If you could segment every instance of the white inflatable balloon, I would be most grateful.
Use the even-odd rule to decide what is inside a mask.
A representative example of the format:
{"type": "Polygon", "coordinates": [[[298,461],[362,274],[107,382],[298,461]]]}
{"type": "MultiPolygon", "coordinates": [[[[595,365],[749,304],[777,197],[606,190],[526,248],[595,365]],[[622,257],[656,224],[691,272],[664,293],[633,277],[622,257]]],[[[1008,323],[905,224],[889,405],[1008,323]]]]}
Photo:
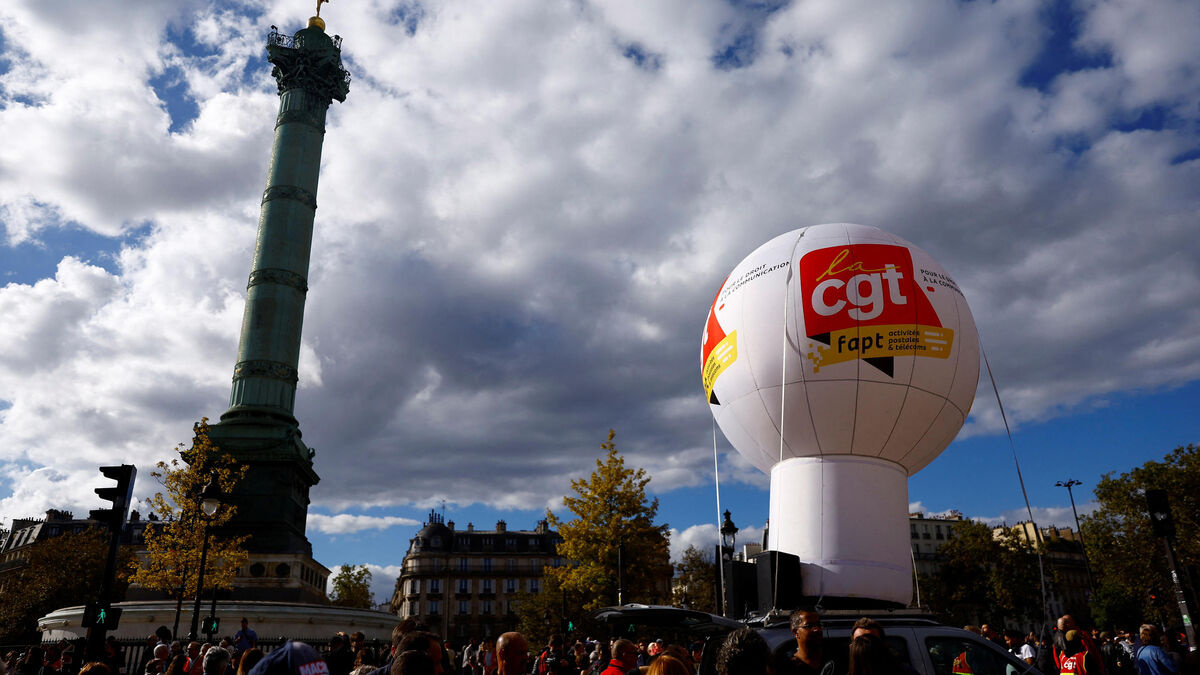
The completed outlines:
{"type": "Polygon", "coordinates": [[[827,224],[803,228],[774,238],[746,257],[725,280],[711,307],[702,342],[702,380],[713,415],[728,440],[750,462],[771,476],[769,548],[794,554],[802,560],[804,595],[870,598],[907,605],[911,598],[911,565],[907,519],[907,477],[932,461],[954,438],[971,408],[979,374],[979,348],[975,325],[963,295],[951,277],[923,250],[878,228],[849,224],[827,224]]]}

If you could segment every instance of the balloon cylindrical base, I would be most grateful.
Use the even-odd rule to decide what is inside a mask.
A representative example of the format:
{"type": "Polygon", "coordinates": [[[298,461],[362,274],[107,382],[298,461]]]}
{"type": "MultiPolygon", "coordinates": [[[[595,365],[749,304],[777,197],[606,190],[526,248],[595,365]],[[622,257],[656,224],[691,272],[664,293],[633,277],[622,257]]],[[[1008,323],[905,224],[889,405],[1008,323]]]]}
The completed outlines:
{"type": "Polygon", "coordinates": [[[897,463],[872,457],[851,455],[788,458],[771,468],[769,548],[799,556],[802,568],[802,593],[807,597],[867,598],[908,605],[912,596],[912,570],[908,513],[907,471],[897,463]]]}

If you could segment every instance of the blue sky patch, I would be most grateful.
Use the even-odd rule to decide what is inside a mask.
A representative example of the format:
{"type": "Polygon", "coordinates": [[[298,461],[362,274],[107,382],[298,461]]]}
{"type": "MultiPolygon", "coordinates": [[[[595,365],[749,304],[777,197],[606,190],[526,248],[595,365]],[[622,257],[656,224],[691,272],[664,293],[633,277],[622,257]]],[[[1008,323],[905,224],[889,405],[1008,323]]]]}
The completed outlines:
{"type": "Polygon", "coordinates": [[[105,237],[75,225],[66,225],[61,227],[50,227],[39,232],[36,241],[30,240],[14,246],[0,245],[0,285],[11,283],[31,284],[41,279],[54,277],[59,262],[65,257],[73,256],[105,270],[111,274],[118,274],[117,255],[123,245],[131,244],[147,235],[150,230],[149,224],[118,238],[105,237]]]}
{"type": "Polygon", "coordinates": [[[388,23],[394,25],[403,26],[407,34],[411,36],[415,34],[425,14],[423,7],[418,3],[411,3],[397,7],[388,17],[388,23]]]}
{"type": "Polygon", "coordinates": [[[178,133],[199,116],[199,106],[195,99],[189,94],[186,80],[178,67],[171,66],[165,69],[163,73],[150,79],[149,83],[159,100],[163,102],[171,121],[169,129],[170,133],[178,133]]]}
{"type": "Polygon", "coordinates": [[[662,56],[648,51],[641,45],[636,43],[632,43],[623,46],[622,56],[634,63],[639,69],[652,72],[657,71],[662,67],[662,56]]]}
{"type": "Polygon", "coordinates": [[[1112,127],[1118,131],[1127,132],[1144,129],[1146,130],[1159,131],[1178,124],[1179,120],[1167,106],[1156,105],[1129,112],[1123,118],[1112,121],[1112,127]]]}
{"type": "Polygon", "coordinates": [[[1175,156],[1171,159],[1170,164],[1175,165],[1181,164],[1200,159],[1200,147],[1197,147],[1175,156]]]}
{"type": "Polygon", "coordinates": [[[1112,58],[1109,52],[1092,53],[1076,49],[1075,43],[1081,31],[1082,13],[1075,11],[1070,0],[1054,0],[1042,11],[1041,16],[1049,32],[1048,38],[1037,57],[1022,72],[1019,79],[1021,86],[1033,88],[1045,93],[1058,75],[1083,70],[1112,67],[1112,58]]]}

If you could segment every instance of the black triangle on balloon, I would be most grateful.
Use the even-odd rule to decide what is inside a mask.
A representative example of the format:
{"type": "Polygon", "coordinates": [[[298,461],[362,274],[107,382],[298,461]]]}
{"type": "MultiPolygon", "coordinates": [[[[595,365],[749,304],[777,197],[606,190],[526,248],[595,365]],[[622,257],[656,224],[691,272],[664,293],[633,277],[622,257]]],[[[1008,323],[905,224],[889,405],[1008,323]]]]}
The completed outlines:
{"type": "Polygon", "coordinates": [[[710,394],[709,403],[713,405],[720,405],[714,389],[710,394]]]}
{"type": "Polygon", "coordinates": [[[894,377],[894,357],[875,357],[862,359],[868,364],[875,367],[889,377],[894,377]]]}
{"type": "Polygon", "coordinates": [[[814,335],[808,335],[809,339],[813,340],[820,343],[827,345],[827,346],[831,344],[831,340],[830,333],[825,333],[814,335]]]}

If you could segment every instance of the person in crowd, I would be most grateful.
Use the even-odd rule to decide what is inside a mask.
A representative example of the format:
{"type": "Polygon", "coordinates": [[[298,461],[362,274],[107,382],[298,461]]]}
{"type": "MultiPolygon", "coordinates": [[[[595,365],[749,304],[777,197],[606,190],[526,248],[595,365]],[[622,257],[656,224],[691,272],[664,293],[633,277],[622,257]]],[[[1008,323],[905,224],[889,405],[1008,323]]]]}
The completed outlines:
{"type": "Polygon", "coordinates": [[[231,663],[232,657],[229,651],[219,647],[212,647],[203,655],[203,675],[225,675],[231,663]]]}
{"type": "Polygon", "coordinates": [[[79,675],[114,675],[107,665],[101,662],[90,662],[83,665],[79,672],[79,675]]]}
{"type": "Polygon", "coordinates": [[[569,655],[564,653],[563,646],[564,642],[562,634],[554,634],[549,640],[546,648],[538,658],[535,667],[535,674],[540,675],[578,675],[570,670],[574,662],[569,655]]]}
{"type": "Polygon", "coordinates": [[[157,675],[164,673],[170,656],[170,647],[166,644],[158,643],[153,650],[153,657],[147,663],[143,671],[144,675],[157,675]]]}
{"type": "Polygon", "coordinates": [[[1141,645],[1137,650],[1135,656],[1135,665],[1138,675],[1172,675],[1180,672],[1174,661],[1161,647],[1161,635],[1157,626],[1148,623],[1142,625],[1139,632],[1141,645]]]}
{"type": "Polygon", "coordinates": [[[825,660],[823,650],[823,629],[820,615],[812,607],[797,609],[790,616],[790,624],[792,632],[796,639],[797,647],[792,659],[776,664],[777,671],[791,675],[832,675],[834,671],[834,664],[832,660],[825,660]]]}
{"type": "Polygon", "coordinates": [[[159,642],[156,635],[151,634],[146,636],[146,643],[139,662],[137,673],[145,673],[146,664],[154,658],[154,649],[159,642]]]}
{"type": "MultiPolygon", "coordinates": [[[[414,631],[405,634],[395,651],[399,654],[410,651],[417,651],[424,652],[434,662],[434,675],[440,675],[444,672],[443,667],[443,657],[440,638],[434,633],[427,631],[414,631]]],[[[397,660],[393,660],[392,675],[397,675],[397,660]]]]}
{"type": "Polygon", "coordinates": [[[233,635],[233,647],[240,653],[248,650],[257,646],[257,633],[249,627],[248,618],[242,617],[240,624],[240,629],[233,635]]]}
{"type": "Polygon", "coordinates": [[[529,648],[527,639],[520,632],[507,632],[500,635],[495,644],[495,650],[498,666],[497,675],[524,675],[527,665],[529,648]]]}
{"type": "Polygon", "coordinates": [[[589,653],[586,644],[580,640],[576,640],[573,646],[572,656],[574,673],[578,673],[587,669],[590,663],[589,653]]]}
{"type": "Polygon", "coordinates": [[[479,646],[476,638],[471,637],[467,646],[463,648],[461,662],[463,675],[479,675],[476,671],[477,665],[477,658],[479,646]]]}
{"type": "Polygon", "coordinates": [[[1030,645],[1023,641],[1020,631],[1010,629],[1005,631],[1004,638],[1009,653],[1031,665],[1035,662],[1035,653],[1033,649],[1030,645]]]}
{"type": "Polygon", "coordinates": [[[15,675],[39,675],[44,661],[44,650],[39,646],[32,646],[26,652],[24,657],[18,664],[15,670],[15,675]]]}
{"type": "Polygon", "coordinates": [[[490,640],[485,640],[480,645],[477,659],[484,675],[494,675],[498,666],[494,649],[494,645],[490,640]]]}
{"type": "Polygon", "coordinates": [[[349,675],[354,665],[354,655],[349,649],[345,637],[339,634],[335,634],[330,638],[329,649],[324,656],[331,675],[349,675]]]}
{"type": "Polygon", "coordinates": [[[201,643],[196,641],[192,641],[187,644],[186,651],[186,658],[187,662],[186,669],[187,675],[202,675],[203,671],[203,664],[201,652],[201,643]]]}
{"type": "MultiPolygon", "coordinates": [[[[182,655],[178,655],[170,658],[168,664],[165,668],[163,675],[187,675],[188,671],[187,668],[188,660],[186,656],[182,655]]],[[[202,673],[202,663],[198,662],[200,667],[202,673]]]]}
{"type": "Polygon", "coordinates": [[[255,647],[247,650],[240,655],[237,671],[237,675],[247,675],[260,660],[265,656],[261,649],[255,647]]]}
{"type": "Polygon", "coordinates": [[[596,645],[591,657],[591,662],[588,669],[588,675],[599,675],[605,671],[610,665],[613,659],[612,649],[609,642],[601,640],[596,645]]]}
{"type": "Polygon", "coordinates": [[[458,653],[452,647],[450,640],[445,640],[442,644],[444,661],[450,665],[446,670],[447,673],[451,675],[457,673],[458,665],[459,664],[458,653]]]}
{"type": "Polygon", "coordinates": [[[894,654],[890,651],[882,638],[872,633],[864,633],[852,639],[848,650],[849,656],[848,675],[900,675],[904,672],[894,654]]]}
{"type": "Polygon", "coordinates": [[[660,653],[652,662],[648,669],[648,675],[694,675],[694,670],[691,666],[669,654],[665,653],[660,653]]]}
{"type": "Polygon", "coordinates": [[[394,660],[391,671],[392,675],[435,675],[441,671],[439,665],[425,652],[414,650],[409,650],[400,653],[394,660]]]}
{"type": "Polygon", "coordinates": [[[867,617],[862,617],[855,622],[852,629],[851,638],[852,639],[865,635],[873,635],[881,640],[885,639],[885,633],[881,624],[867,617]]]}
{"type": "Polygon", "coordinates": [[[611,650],[612,656],[606,668],[602,671],[601,675],[623,675],[638,667],[637,662],[639,653],[638,648],[633,642],[627,639],[618,639],[612,645],[611,650]]]}
{"type": "Polygon", "coordinates": [[[1082,631],[1075,629],[1066,630],[1062,641],[1063,647],[1063,656],[1060,665],[1060,675],[1093,675],[1102,672],[1100,664],[1099,655],[1089,650],[1082,631]]]}
{"type": "Polygon", "coordinates": [[[125,671],[125,656],[123,648],[114,635],[108,635],[105,640],[104,645],[104,662],[115,675],[122,675],[125,671]]]}
{"type": "Polygon", "coordinates": [[[741,628],[729,634],[722,645],[717,657],[717,674],[722,675],[766,675],[774,672],[770,666],[770,650],[763,637],[750,628],[741,628]]]}

